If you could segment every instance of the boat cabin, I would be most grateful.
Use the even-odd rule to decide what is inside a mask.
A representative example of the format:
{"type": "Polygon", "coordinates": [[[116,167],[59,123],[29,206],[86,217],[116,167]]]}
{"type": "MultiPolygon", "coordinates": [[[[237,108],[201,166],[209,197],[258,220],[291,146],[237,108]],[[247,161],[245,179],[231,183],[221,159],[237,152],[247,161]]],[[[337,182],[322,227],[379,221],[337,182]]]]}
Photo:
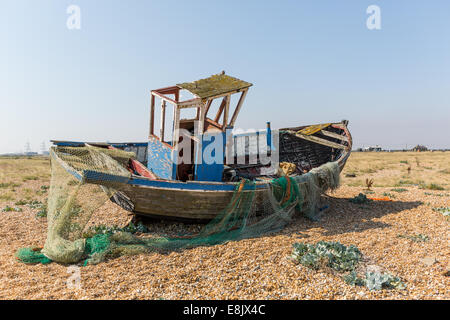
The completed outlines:
{"type": "Polygon", "coordinates": [[[248,91],[252,84],[227,75],[223,72],[208,78],[151,91],[150,119],[147,167],[161,178],[172,180],[222,181],[226,152],[231,151],[232,147],[226,145],[226,141],[235,141],[229,138],[248,91]],[[224,156],[219,156],[212,163],[202,156],[219,140],[224,156]],[[181,99],[189,94],[189,99],[181,99]],[[155,114],[159,111],[159,117],[155,114]],[[189,115],[183,118],[183,114],[189,115]],[[184,142],[184,148],[180,145],[184,142]],[[214,104],[217,108],[212,108],[214,104]]]}
{"type": "Polygon", "coordinates": [[[259,181],[270,180],[281,175],[301,175],[325,163],[339,159],[342,167],[350,153],[352,144],[351,136],[347,128],[348,121],[286,128],[272,131],[268,121],[266,129],[255,131],[238,132],[234,126],[249,89],[252,84],[227,75],[223,72],[204,79],[151,91],[149,138],[147,143],[100,143],[52,140],[56,146],[82,147],[88,145],[103,148],[115,148],[136,153],[136,160],[131,161],[127,169],[134,174],[157,181],[161,180],[206,182],[210,184],[239,181],[243,178],[259,181]]]}

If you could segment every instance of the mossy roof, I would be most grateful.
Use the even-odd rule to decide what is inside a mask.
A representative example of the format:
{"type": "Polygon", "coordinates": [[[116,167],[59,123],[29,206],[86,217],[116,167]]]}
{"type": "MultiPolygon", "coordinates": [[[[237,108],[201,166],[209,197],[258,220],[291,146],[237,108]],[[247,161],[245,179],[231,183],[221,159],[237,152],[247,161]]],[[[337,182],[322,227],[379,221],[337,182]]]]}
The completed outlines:
{"type": "Polygon", "coordinates": [[[248,82],[239,79],[223,74],[216,74],[204,79],[202,79],[192,82],[177,84],[178,87],[185,89],[203,99],[211,97],[246,88],[247,88],[253,85],[248,82]]]}

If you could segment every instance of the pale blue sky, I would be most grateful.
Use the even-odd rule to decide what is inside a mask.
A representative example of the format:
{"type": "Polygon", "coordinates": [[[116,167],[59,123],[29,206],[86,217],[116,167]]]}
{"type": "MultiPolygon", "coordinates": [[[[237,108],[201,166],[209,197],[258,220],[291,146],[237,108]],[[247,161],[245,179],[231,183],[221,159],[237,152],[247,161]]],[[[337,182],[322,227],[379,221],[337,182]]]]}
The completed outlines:
{"type": "Polygon", "coordinates": [[[379,144],[386,148],[400,148],[420,144],[436,148],[450,147],[450,1],[383,1],[379,0],[327,1],[323,0],[301,1],[175,1],[1,0],[0,8],[0,153],[23,151],[25,143],[29,141],[33,150],[38,150],[42,141],[57,139],[100,141],[146,141],[148,132],[149,90],[182,82],[195,80],[226,69],[227,74],[254,83],[236,125],[245,128],[264,128],[266,120],[275,128],[349,119],[355,147],[379,144]],[[381,30],[368,30],[366,26],[366,8],[373,3],[381,8],[381,30]],[[81,30],[68,30],[66,9],[71,3],[81,7],[81,30]]]}

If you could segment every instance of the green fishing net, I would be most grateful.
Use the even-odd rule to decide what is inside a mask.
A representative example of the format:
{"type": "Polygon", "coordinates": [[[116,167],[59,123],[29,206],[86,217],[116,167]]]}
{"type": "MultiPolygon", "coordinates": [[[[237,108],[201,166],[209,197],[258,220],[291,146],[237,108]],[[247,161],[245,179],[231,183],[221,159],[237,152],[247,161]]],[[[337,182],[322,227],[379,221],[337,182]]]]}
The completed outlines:
{"type": "Polygon", "coordinates": [[[226,208],[221,211],[197,234],[190,236],[168,237],[148,237],[121,230],[114,232],[100,233],[86,238],[87,225],[95,211],[116,194],[120,187],[117,177],[130,178],[132,173],[126,168],[129,161],[135,154],[116,149],[107,149],[90,146],[82,147],[63,147],[57,146],[50,149],[52,175],[48,203],[48,223],[47,238],[43,249],[22,248],[17,251],[16,258],[25,263],[48,263],[52,261],[67,264],[77,263],[96,264],[108,258],[113,257],[151,252],[165,252],[200,246],[215,245],[229,241],[255,237],[281,230],[292,221],[295,214],[302,213],[312,219],[317,219],[321,192],[336,188],[339,183],[339,168],[337,162],[331,162],[314,169],[303,175],[291,177],[281,177],[270,182],[264,192],[256,192],[255,182],[244,179],[236,184],[232,198],[226,208]],[[97,173],[103,173],[98,183],[86,183],[86,174],[93,182],[97,173]],[[107,179],[108,175],[116,178],[107,179]]]}
{"type": "Polygon", "coordinates": [[[36,264],[38,263],[47,264],[52,262],[52,260],[47,257],[43,254],[42,255],[41,250],[42,248],[22,248],[17,251],[16,256],[19,260],[25,263],[30,264],[36,264]]]}

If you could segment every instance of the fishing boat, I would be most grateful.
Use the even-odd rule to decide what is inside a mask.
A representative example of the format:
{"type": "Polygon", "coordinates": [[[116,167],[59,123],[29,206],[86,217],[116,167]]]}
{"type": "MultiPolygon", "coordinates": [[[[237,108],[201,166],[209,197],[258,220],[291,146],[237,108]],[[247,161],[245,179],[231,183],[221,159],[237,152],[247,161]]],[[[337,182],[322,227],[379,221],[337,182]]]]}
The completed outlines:
{"type": "Polygon", "coordinates": [[[352,138],[348,128],[348,121],[291,127],[274,130],[268,121],[262,130],[236,132],[235,123],[244,101],[252,84],[227,75],[223,72],[207,78],[151,91],[149,137],[147,142],[119,143],[82,142],[53,140],[54,148],[93,146],[99,148],[132,151],[136,155],[126,165],[130,175],[126,176],[86,169],[81,172],[71,167],[55,152],[51,152],[53,158],[62,163],[67,171],[82,182],[109,186],[115,190],[111,200],[123,208],[136,214],[166,219],[197,221],[211,220],[229,204],[236,187],[236,182],[245,179],[255,181],[251,187],[246,185],[243,191],[253,187],[256,195],[267,192],[271,180],[283,174],[280,169],[281,164],[289,164],[288,177],[300,176],[329,162],[336,162],[342,171],[351,151],[352,138]]]}

